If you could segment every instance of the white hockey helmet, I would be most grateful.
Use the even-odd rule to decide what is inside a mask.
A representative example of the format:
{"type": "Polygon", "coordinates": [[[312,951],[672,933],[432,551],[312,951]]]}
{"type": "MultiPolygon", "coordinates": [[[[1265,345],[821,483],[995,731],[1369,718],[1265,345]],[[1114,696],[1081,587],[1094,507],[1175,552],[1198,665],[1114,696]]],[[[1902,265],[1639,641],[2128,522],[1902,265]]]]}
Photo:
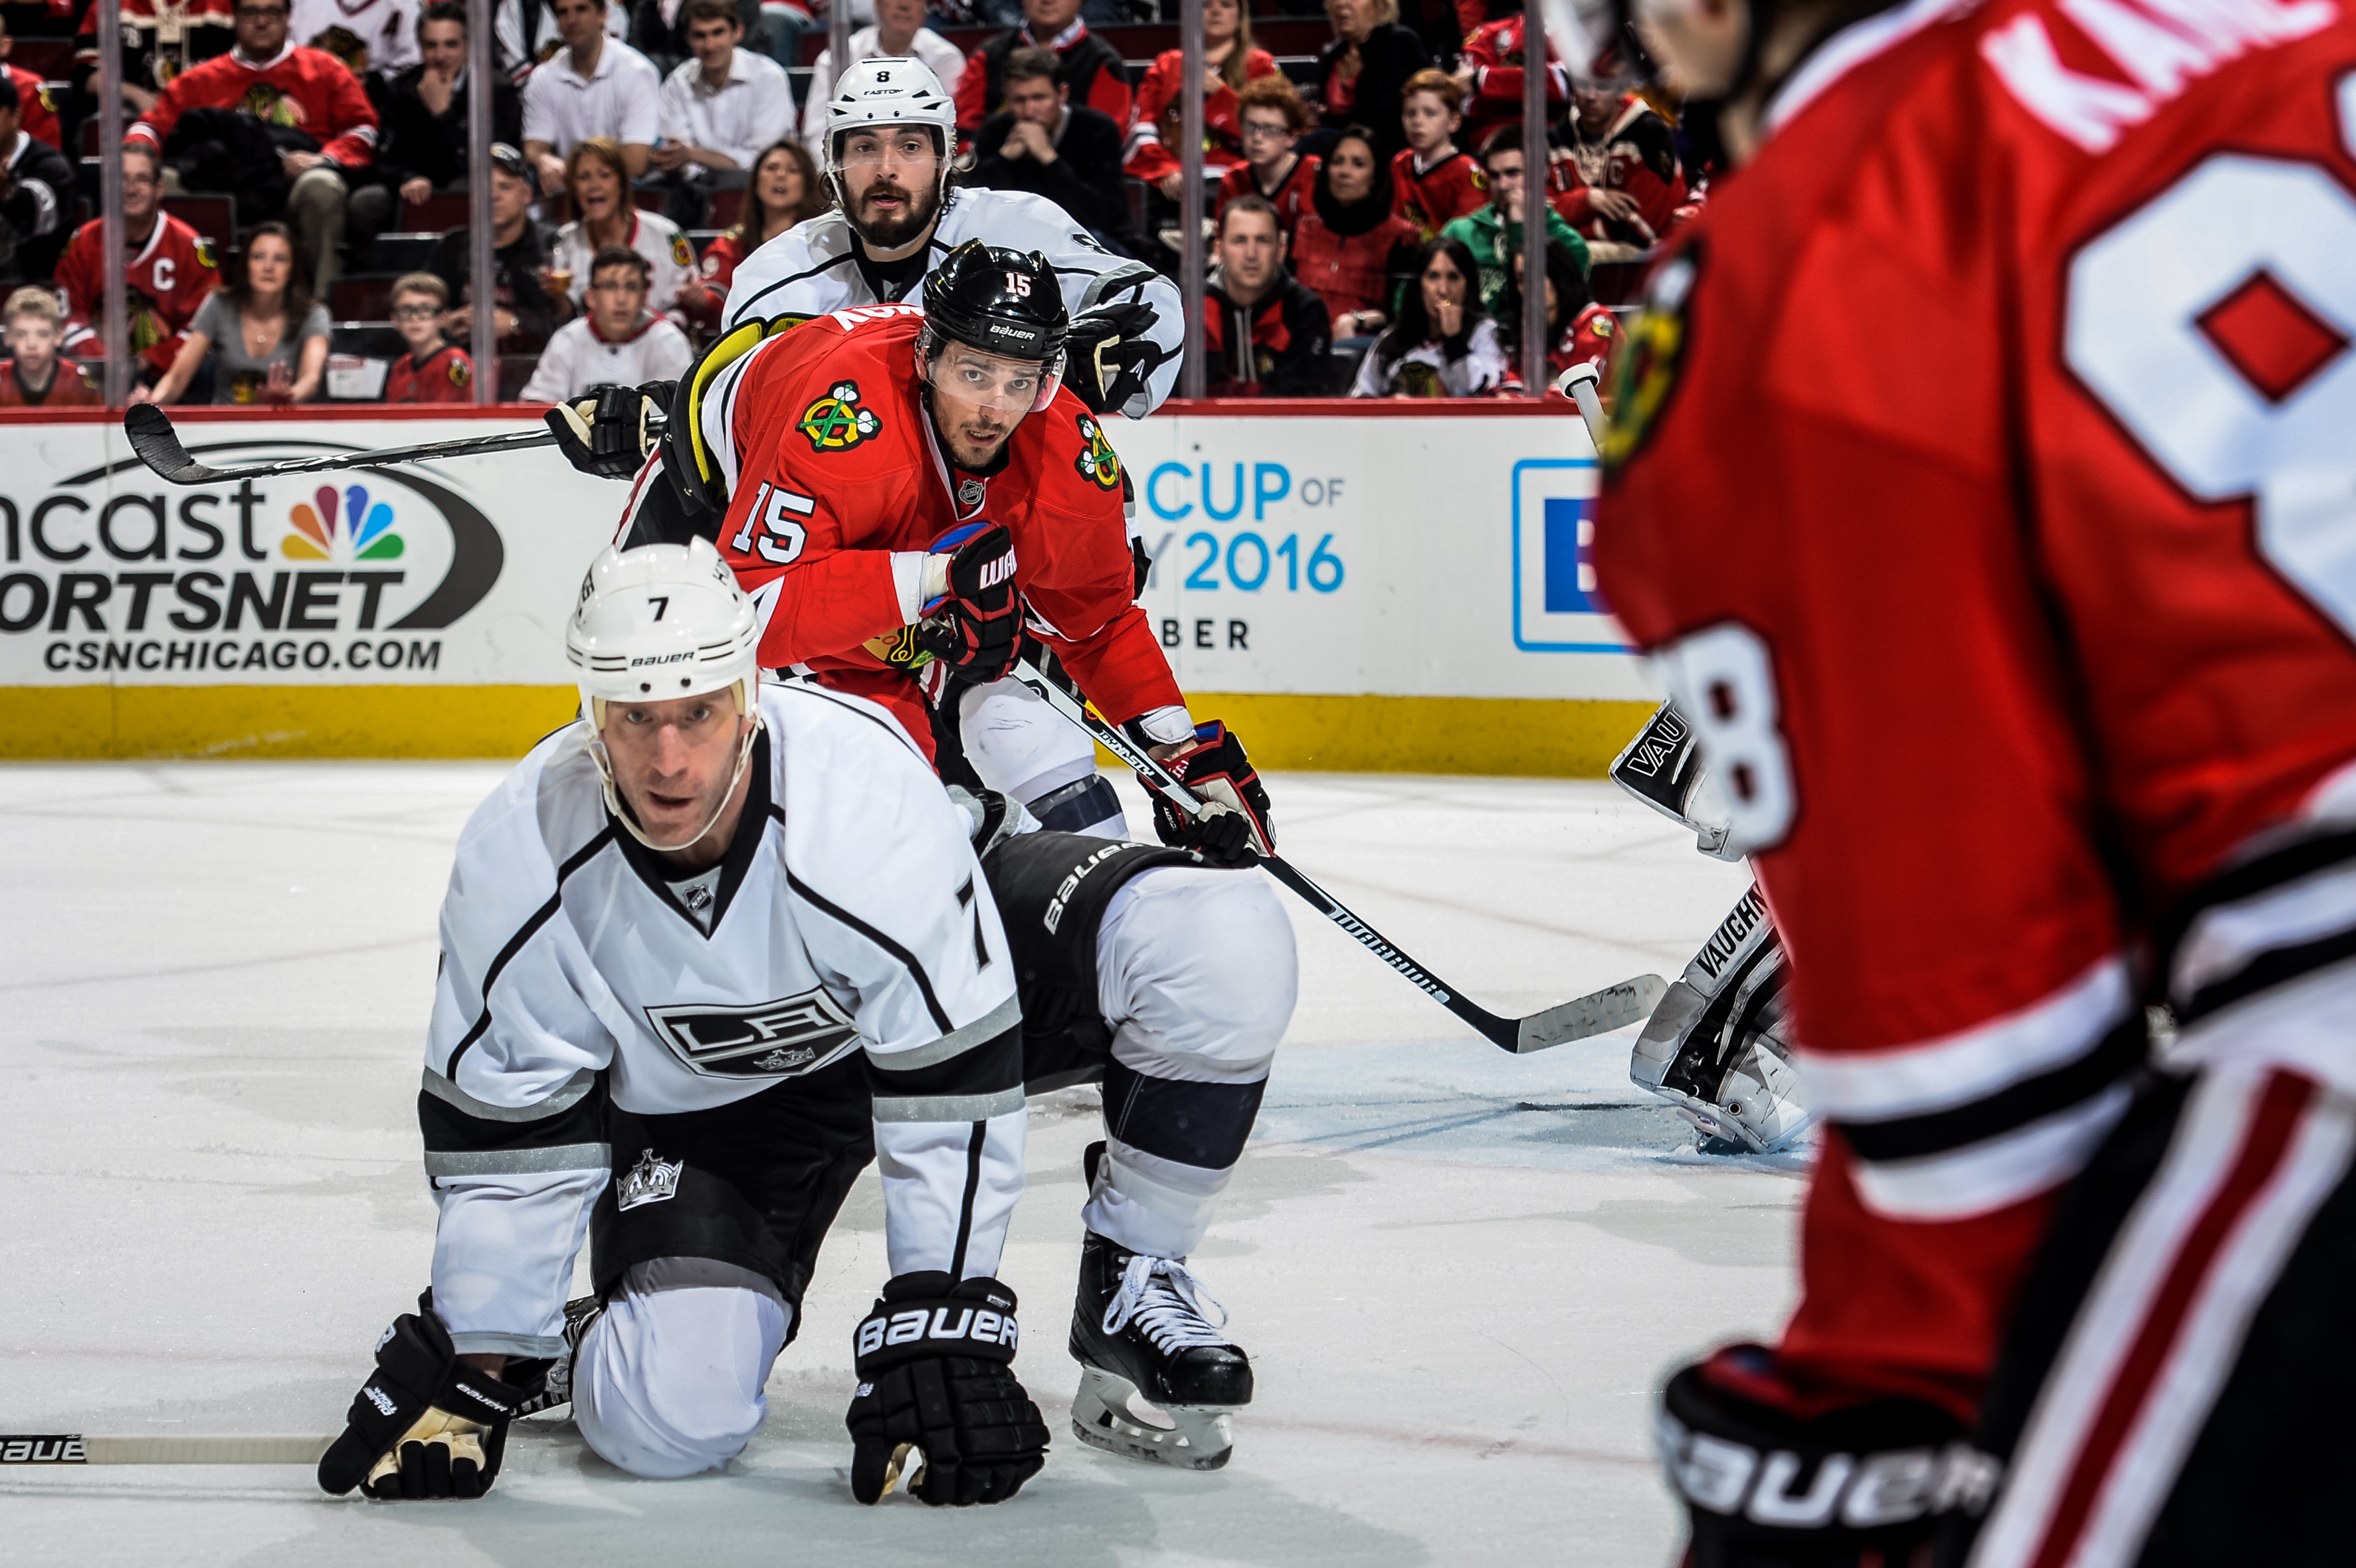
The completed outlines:
{"type": "Polygon", "coordinates": [[[840,152],[844,133],[865,127],[907,124],[928,126],[938,133],[942,154],[940,180],[946,184],[956,146],[957,119],[955,104],[936,74],[918,59],[902,57],[881,57],[859,60],[839,77],[825,109],[825,175],[841,200],[840,152]]]}
{"type": "Polygon", "coordinates": [[[626,550],[609,546],[590,564],[566,629],[566,650],[593,727],[603,729],[603,703],[618,701],[662,701],[736,687],[739,711],[751,714],[757,693],[759,627],[755,608],[712,543],[699,536],[686,545],[649,544],[626,550]]]}

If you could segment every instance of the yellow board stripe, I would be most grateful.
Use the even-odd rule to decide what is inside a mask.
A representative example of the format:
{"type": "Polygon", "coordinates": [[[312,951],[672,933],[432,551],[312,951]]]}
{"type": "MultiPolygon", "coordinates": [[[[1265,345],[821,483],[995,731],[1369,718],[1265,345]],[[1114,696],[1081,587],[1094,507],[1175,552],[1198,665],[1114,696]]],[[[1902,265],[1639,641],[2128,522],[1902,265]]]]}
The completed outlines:
{"type": "MultiPolygon", "coordinates": [[[[0,689],[0,758],[341,757],[515,757],[576,714],[577,692],[566,686],[86,686],[0,689]]],[[[1268,768],[1597,778],[1644,724],[1654,704],[1641,702],[1196,693],[1187,702],[1198,719],[1224,718],[1244,741],[1256,764],[1268,768]]]]}

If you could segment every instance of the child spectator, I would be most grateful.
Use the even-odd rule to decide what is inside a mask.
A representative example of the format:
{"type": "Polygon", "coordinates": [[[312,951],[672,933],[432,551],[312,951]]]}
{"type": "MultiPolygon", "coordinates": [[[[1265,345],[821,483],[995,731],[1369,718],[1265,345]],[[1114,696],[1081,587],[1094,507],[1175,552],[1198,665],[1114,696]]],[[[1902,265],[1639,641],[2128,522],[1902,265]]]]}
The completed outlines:
{"type": "Polygon", "coordinates": [[[1228,170],[1220,185],[1220,209],[1244,195],[1256,195],[1270,203],[1289,240],[1311,202],[1321,161],[1316,156],[1294,152],[1294,144],[1308,128],[1308,109],[1287,78],[1271,74],[1248,82],[1237,96],[1237,116],[1247,161],[1228,170]]]}
{"type": "Polygon", "coordinates": [[[756,161],[739,222],[708,244],[701,259],[700,272],[708,292],[724,300],[735,269],[762,244],[828,209],[817,166],[799,141],[784,139],[765,150],[756,161]]]}
{"type": "MultiPolygon", "coordinates": [[[[1488,9],[1496,19],[1483,24],[1464,39],[1459,74],[1468,90],[1461,145],[1480,150],[1497,126],[1524,119],[1524,0],[1492,0],[1488,9]]],[[[1549,45],[1546,86],[1546,122],[1552,124],[1569,99],[1569,75],[1549,45]]]]}
{"type": "Polygon", "coordinates": [[[1372,132],[1354,125],[1342,132],[1323,160],[1313,187],[1312,203],[1291,234],[1290,257],[1293,272],[1325,302],[1337,339],[1363,339],[1387,326],[1404,281],[1412,275],[1419,238],[1413,225],[1394,211],[1388,170],[1379,159],[1372,132]]]}
{"type": "Polygon", "coordinates": [[[1207,285],[1204,332],[1208,366],[1207,391],[1210,396],[1315,396],[1326,391],[1331,341],[1330,319],[1323,302],[1283,268],[1286,242],[1275,208],[1263,198],[1247,194],[1228,205],[1220,215],[1215,266],[1207,285]]]}
{"type": "Polygon", "coordinates": [[[986,118],[1003,109],[1003,72],[1008,57],[1018,48],[1047,48],[1059,58],[1057,82],[1067,90],[1069,101],[1104,113],[1119,127],[1130,123],[1131,97],[1124,63],[1117,48],[1089,32],[1079,17],[1081,0],[1023,0],[1023,25],[987,42],[970,57],[952,95],[961,132],[970,136],[986,118]]]}
{"type": "MultiPolygon", "coordinates": [[[[1483,307],[1495,316],[1509,283],[1508,257],[1518,258],[1523,237],[1525,155],[1521,124],[1494,126],[1481,153],[1490,201],[1474,213],[1449,223],[1442,232],[1465,243],[1478,267],[1483,307]]],[[[1549,244],[1561,246],[1576,258],[1583,277],[1588,266],[1589,247],[1551,206],[1545,212],[1549,244]]]]}
{"type": "Polygon", "coordinates": [[[10,358],[0,365],[0,407],[93,406],[103,403],[103,395],[73,360],[61,358],[59,352],[62,338],[61,314],[55,295],[47,288],[34,285],[18,288],[8,296],[5,308],[5,340],[10,358]]]}
{"type": "Polygon", "coordinates": [[[644,55],[606,33],[607,0],[553,0],[553,12],[564,48],[532,71],[524,88],[524,149],[544,189],[563,184],[572,150],[587,140],[602,139],[616,145],[626,181],[646,173],[659,128],[660,72],[644,55]]]}
{"type": "Polygon", "coordinates": [[[1566,127],[1569,135],[1569,155],[1549,170],[1556,208],[1587,240],[1633,248],[1613,259],[1625,260],[1655,243],[1672,229],[1676,212],[1687,199],[1687,186],[1669,126],[1621,77],[1619,54],[1613,49],[1598,58],[1593,75],[1572,82],[1573,110],[1566,127]]]}
{"type": "MultiPolygon", "coordinates": [[[[62,150],[61,134],[54,102],[41,77],[11,64],[0,64],[0,70],[18,90],[20,128],[27,134],[52,147],[62,150]]],[[[5,62],[13,47],[13,40],[7,33],[5,16],[0,16],[0,62],[5,62]]]]}
{"type": "Polygon", "coordinates": [[[1404,146],[1401,95],[1407,82],[1431,64],[1430,56],[1416,34],[1398,25],[1397,0],[1326,0],[1325,10],[1336,36],[1321,52],[1311,98],[1319,107],[1325,128],[1332,133],[1355,124],[1373,129],[1377,152],[1387,161],[1404,146]]]}
{"type": "Polygon", "coordinates": [[[185,117],[194,114],[204,120],[224,113],[279,128],[297,127],[318,145],[316,151],[284,150],[277,153],[277,169],[246,167],[234,149],[220,160],[225,183],[199,188],[230,189],[238,195],[240,218],[275,216],[283,208],[308,275],[324,290],[337,274],[348,190],[347,177],[372,166],[378,143],[378,117],[359,81],[334,57],[314,48],[289,46],[289,0],[237,0],[234,15],[235,49],[174,76],[154,105],[126,132],[126,141],[168,149],[185,117]],[[293,180],[278,203],[275,173],[293,180]]]}
{"type": "MultiPolygon", "coordinates": [[[[1544,253],[1549,384],[1574,363],[1592,363],[1601,373],[1608,371],[1609,356],[1619,340],[1616,319],[1608,308],[1591,302],[1579,259],[1568,249],[1549,241],[1544,253]]],[[[1522,255],[1514,254],[1505,287],[1492,316],[1497,323],[1510,369],[1506,390],[1524,391],[1520,375],[1524,270],[1522,255]]]]}
{"type": "Polygon", "coordinates": [[[754,161],[762,151],[793,131],[797,119],[790,82],[784,70],[768,58],[740,47],[744,30],[734,0],[687,0],[681,13],[692,59],[678,66],[663,82],[660,94],[660,144],[652,150],[650,164],[672,181],[670,216],[683,222],[701,223],[708,209],[708,191],[745,188],[754,161]]]}
{"type": "Polygon", "coordinates": [[[1096,109],[1070,104],[1055,53],[1043,48],[1012,50],[1001,64],[1005,107],[984,122],[974,136],[977,159],[969,180],[977,187],[1028,192],[1056,204],[1099,242],[1124,254],[1130,249],[1130,215],[1121,169],[1122,134],[1119,124],[1096,109]]]}
{"type": "Polygon", "coordinates": [[[1440,237],[1427,242],[1419,254],[1416,283],[1407,290],[1398,321],[1378,338],[1364,360],[1350,395],[1357,397],[1462,398],[1493,393],[1502,389],[1509,372],[1498,328],[1480,307],[1472,257],[1461,241],[1440,237]]]}
{"type": "Polygon", "coordinates": [[[330,325],[327,310],[311,301],[286,224],[272,221],[247,231],[238,276],[209,296],[195,317],[173,368],[152,388],[134,388],[129,401],[171,404],[180,398],[208,351],[216,355],[213,402],[217,404],[286,404],[308,401],[317,395],[327,353],[330,325]]]}
{"type": "MultiPolygon", "coordinates": [[[[1204,58],[1206,72],[1204,95],[1205,168],[1214,175],[1230,172],[1250,155],[1242,139],[1239,95],[1249,83],[1263,81],[1284,81],[1271,55],[1252,47],[1248,16],[1241,0],[1203,0],[1204,58]]],[[[1125,173],[1155,188],[1163,199],[1175,202],[1182,195],[1181,167],[1173,128],[1183,85],[1183,49],[1172,48],[1157,55],[1139,84],[1125,151],[1125,173]]]]}
{"type": "MultiPolygon", "coordinates": [[[[874,25],[850,35],[849,65],[873,58],[915,58],[930,69],[954,102],[966,63],[966,56],[946,38],[926,27],[926,0],[874,0],[874,25]]],[[[820,51],[809,79],[803,104],[799,134],[814,163],[825,157],[824,137],[825,108],[840,69],[830,48],[820,51]]]]}
{"type": "MultiPolygon", "coordinates": [[[[554,232],[530,217],[531,203],[538,191],[530,166],[514,145],[496,144],[490,148],[494,259],[493,300],[496,338],[503,351],[537,351],[572,309],[563,289],[555,287],[548,264],[554,249],[554,232]]],[[[459,341],[471,341],[474,295],[471,281],[472,250],[470,228],[462,227],[446,231],[438,242],[429,269],[444,282],[455,305],[442,324],[444,334],[459,341]]]]}
{"type": "MultiPolygon", "coordinates": [[[[121,160],[125,242],[125,274],[129,350],[143,357],[142,375],[150,379],[168,371],[177,358],[187,328],[219,280],[212,244],[184,222],[160,210],[160,162],[153,147],[134,144],[122,148],[121,160]]],[[[66,351],[87,360],[102,357],[103,258],[102,220],[93,219],[76,233],[57,267],[56,282],[66,310],[66,351]]]]}
{"type": "Polygon", "coordinates": [[[1486,199],[1486,185],[1474,160],[1455,147],[1451,138],[1462,124],[1462,85],[1437,70],[1426,70],[1410,78],[1403,92],[1402,124],[1408,145],[1392,158],[1391,170],[1397,212],[1415,225],[1421,239],[1430,240],[1452,220],[1480,209],[1486,199]]]}
{"type": "Polygon", "coordinates": [[[455,345],[444,342],[439,324],[450,303],[447,286],[432,273],[412,273],[397,280],[391,291],[391,311],[396,327],[410,350],[391,365],[383,399],[387,403],[462,403],[472,402],[473,364],[469,356],[455,345]]]}
{"type": "Polygon", "coordinates": [[[572,401],[595,387],[609,384],[635,386],[652,381],[676,379],[691,366],[695,355],[685,335],[667,318],[648,309],[649,267],[642,255],[626,246],[609,245],[598,251],[592,263],[587,314],[565,325],[552,337],[521,395],[525,402],[552,403],[572,401]]]}
{"type": "Polygon", "coordinates": [[[699,274],[694,252],[681,229],[663,216],[639,209],[633,204],[625,149],[602,135],[577,144],[566,160],[565,176],[575,218],[558,231],[550,267],[576,309],[584,308],[594,256],[615,245],[633,250],[647,260],[656,307],[680,322],[716,317],[719,301],[711,298],[699,274]]]}

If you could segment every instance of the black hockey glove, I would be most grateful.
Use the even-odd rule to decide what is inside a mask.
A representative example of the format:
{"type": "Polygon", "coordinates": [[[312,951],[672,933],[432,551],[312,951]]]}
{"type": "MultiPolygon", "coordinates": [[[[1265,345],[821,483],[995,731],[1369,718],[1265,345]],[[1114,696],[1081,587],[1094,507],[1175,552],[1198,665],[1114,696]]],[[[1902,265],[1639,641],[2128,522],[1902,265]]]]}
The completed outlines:
{"type": "Polygon", "coordinates": [[[1905,1563],[1960,1516],[1984,1510],[1996,1487],[1997,1462],[1968,1445],[1954,1417],[1925,1402],[1890,1397],[1865,1403],[1839,1403],[1787,1381],[1766,1347],[1739,1344],[1676,1372],[1666,1386],[1657,1434],[1665,1472],[1687,1509],[1691,1531],[1687,1568],[1842,1568],[1905,1563]]]}
{"type": "Polygon", "coordinates": [[[1098,414],[1120,412],[1130,400],[1147,390],[1151,374],[1163,359],[1162,349],[1146,336],[1157,320],[1154,308],[1140,300],[1095,305],[1071,318],[1066,343],[1067,365],[1066,381],[1089,410],[1098,414]]]}
{"type": "Polygon", "coordinates": [[[954,674],[978,684],[1000,679],[1018,652],[1021,604],[1015,583],[1016,564],[1011,533],[1001,525],[978,524],[960,541],[955,533],[942,542],[955,546],[948,563],[946,596],[925,607],[917,639],[923,650],[954,674]]]}
{"type": "Polygon", "coordinates": [[[1163,764],[1209,806],[1202,814],[1189,817],[1149,784],[1157,832],[1164,843],[1195,852],[1214,866],[1241,866],[1275,851],[1269,797],[1237,737],[1219,720],[1197,725],[1194,744],[1163,764]]]}
{"type": "Polygon", "coordinates": [[[633,479],[661,438],[674,382],[656,381],[635,388],[603,386],[589,397],[551,407],[544,416],[561,451],[578,471],[595,477],[633,479]]]}
{"type": "Polygon", "coordinates": [[[913,1450],[921,1451],[921,1465],[905,1489],[930,1506],[1006,1501],[1043,1467],[1050,1434],[1036,1407],[1011,1369],[1018,1337],[1015,1293],[991,1278],[970,1279],[952,1286],[947,1273],[933,1271],[900,1275],[890,1281],[854,1337],[855,1365],[860,1382],[845,1420],[854,1444],[851,1487],[858,1502],[874,1504],[900,1479],[913,1450]]]}
{"type": "Polygon", "coordinates": [[[419,1312],[399,1316],[378,1342],[376,1369],[353,1399],[346,1429],[320,1460],[316,1477],[324,1490],[339,1496],[358,1486],[376,1498],[478,1498],[487,1491],[500,1466],[507,1431],[523,1391],[460,1362],[448,1332],[431,1307],[431,1292],[420,1299],[419,1312]]]}

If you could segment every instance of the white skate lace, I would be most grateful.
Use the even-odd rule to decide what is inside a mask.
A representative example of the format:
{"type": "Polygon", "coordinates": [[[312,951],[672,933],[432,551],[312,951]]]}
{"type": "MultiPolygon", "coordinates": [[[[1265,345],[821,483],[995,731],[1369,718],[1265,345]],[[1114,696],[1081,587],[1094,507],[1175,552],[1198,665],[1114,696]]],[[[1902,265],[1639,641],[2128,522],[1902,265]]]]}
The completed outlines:
{"type": "Polygon", "coordinates": [[[1164,1351],[1228,1343],[1218,1331],[1227,1322],[1226,1309],[1205,1291],[1182,1261],[1131,1253],[1119,1287],[1105,1312],[1101,1326],[1108,1334],[1119,1333],[1132,1319],[1164,1351]],[[1218,1316],[1216,1325],[1209,1322],[1205,1307],[1218,1316]]]}

